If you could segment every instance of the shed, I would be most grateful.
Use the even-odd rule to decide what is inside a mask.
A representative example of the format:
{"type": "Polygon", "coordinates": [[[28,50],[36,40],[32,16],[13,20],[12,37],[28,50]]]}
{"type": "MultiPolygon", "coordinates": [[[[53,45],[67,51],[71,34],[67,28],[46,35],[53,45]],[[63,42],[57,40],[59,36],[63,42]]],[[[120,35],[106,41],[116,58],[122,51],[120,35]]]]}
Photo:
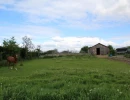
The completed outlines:
{"type": "Polygon", "coordinates": [[[117,48],[116,50],[117,54],[121,54],[130,53],[130,48],[128,47],[124,47],[120,48],[117,48]]]}
{"type": "Polygon", "coordinates": [[[109,52],[109,48],[106,46],[100,43],[97,44],[89,48],[88,51],[89,54],[98,55],[107,55],[109,52]]]}

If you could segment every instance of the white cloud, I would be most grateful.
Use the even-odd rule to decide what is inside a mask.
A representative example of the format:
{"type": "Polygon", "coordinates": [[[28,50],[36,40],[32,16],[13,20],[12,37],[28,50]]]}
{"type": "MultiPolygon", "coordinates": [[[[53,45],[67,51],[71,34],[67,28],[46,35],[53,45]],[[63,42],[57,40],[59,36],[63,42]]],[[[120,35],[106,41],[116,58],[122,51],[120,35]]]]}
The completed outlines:
{"type": "MultiPolygon", "coordinates": [[[[1,0],[0,3],[0,9],[9,10],[14,10],[26,15],[28,17],[27,21],[29,22],[38,23],[50,26],[55,23],[55,25],[70,27],[76,27],[89,28],[94,28],[105,27],[106,25],[113,26],[113,24],[116,24],[126,22],[130,23],[130,1],[128,0],[1,0]],[[115,22],[111,24],[110,22],[115,22]]],[[[56,36],[61,36],[61,32],[57,29],[50,27],[27,25],[22,26],[24,25],[18,26],[15,25],[11,26],[0,26],[0,33],[4,33],[6,34],[1,34],[0,38],[0,42],[3,38],[14,36],[16,37],[18,41],[21,40],[22,37],[26,35],[33,39],[35,44],[39,44],[39,43],[43,42],[43,50],[54,49],[56,48],[60,50],[69,50],[67,49],[74,50],[79,50],[82,46],[86,45],[91,46],[96,44],[100,42],[106,45],[110,44],[116,47],[120,45],[115,42],[109,41],[96,37],[55,37],[56,36]],[[53,37],[45,42],[44,38],[51,38],[49,37],[53,37]]],[[[122,46],[129,45],[129,41],[123,42],[125,43],[119,44],[122,46]]],[[[123,37],[120,37],[114,38],[118,40],[123,37]]]]}
{"type": "MultiPolygon", "coordinates": [[[[123,33],[122,36],[119,36],[111,38],[111,40],[117,40],[115,41],[120,40],[125,40],[125,41],[130,39],[130,35],[128,34],[127,33],[124,37],[123,33]]],[[[125,34],[125,33],[124,32],[124,34],[125,34]]]]}
{"type": "Polygon", "coordinates": [[[65,37],[56,36],[56,37],[51,38],[47,41],[42,43],[44,44],[41,44],[42,50],[45,51],[54,49],[58,49],[60,51],[66,50],[75,51],[80,51],[80,49],[84,46],[88,46],[90,47],[98,43],[101,43],[107,46],[110,45],[112,45],[116,50],[116,48],[130,46],[130,41],[128,40],[125,41],[121,43],[117,43],[110,40],[106,40],[96,37],[65,37]]]}
{"type": "Polygon", "coordinates": [[[14,25],[10,26],[0,26],[0,34],[1,32],[0,38],[0,42],[1,44],[4,39],[9,39],[13,36],[15,36],[15,38],[20,45],[22,41],[22,37],[27,36],[33,40],[35,41],[39,41],[38,42],[47,38],[54,37],[56,35],[60,35],[61,33],[59,30],[51,27],[39,26],[27,25],[23,25],[19,26],[21,25],[15,26],[17,25],[14,25]],[[2,34],[3,33],[5,34],[2,34]]]}
{"type": "Polygon", "coordinates": [[[33,37],[35,38],[35,35],[37,38],[37,36],[45,38],[43,37],[51,37],[57,35],[61,34],[59,33],[61,32],[57,29],[51,27],[39,26],[33,25],[35,26],[31,25],[21,25],[15,26],[17,25],[14,25],[10,26],[0,26],[0,32],[2,33],[6,33],[2,35],[7,36],[7,35],[10,36],[24,36],[29,34],[33,37]]]}
{"type": "MultiPolygon", "coordinates": [[[[85,27],[85,26],[87,27],[95,25],[100,27],[100,25],[104,24],[101,22],[109,22],[113,21],[118,22],[126,22],[130,21],[130,1],[128,0],[19,0],[6,0],[6,2],[0,2],[0,4],[7,4],[12,6],[9,9],[17,10],[15,11],[26,13],[24,14],[28,15],[29,21],[34,22],[42,23],[45,22],[45,23],[50,22],[58,22],[56,23],[63,25],[61,24],[67,25],[65,24],[72,26],[80,26],[80,25],[85,27]]],[[[6,5],[5,6],[6,8],[6,5]]]]}
{"type": "Polygon", "coordinates": [[[0,4],[7,4],[5,5],[10,4],[14,4],[15,2],[15,0],[0,0],[0,4]]]}
{"type": "Polygon", "coordinates": [[[125,41],[123,44],[124,48],[126,46],[130,46],[130,39],[129,41],[125,41]]]}
{"type": "MultiPolygon", "coordinates": [[[[41,45],[41,50],[45,51],[54,49],[58,49],[58,51],[68,50],[73,51],[80,51],[80,49],[84,46],[88,46],[90,47],[98,43],[101,43],[107,46],[107,45],[111,45],[115,48],[121,47],[130,46],[130,42],[129,40],[119,44],[119,43],[114,42],[109,40],[102,39],[98,37],[62,37],[58,36],[50,37],[45,37],[42,35],[38,36],[37,34],[36,36],[33,34],[26,34],[28,37],[32,38],[32,41],[36,48],[37,45],[41,45]]],[[[22,40],[23,34],[22,36],[18,35],[14,36],[16,37],[16,39],[20,46],[22,46],[22,40]]],[[[7,35],[7,37],[5,36],[0,36],[0,40],[1,44],[2,42],[1,40],[5,38],[9,39],[7,35]]]]}
{"type": "Polygon", "coordinates": [[[99,38],[97,37],[62,37],[56,36],[58,37],[54,37],[47,41],[42,44],[42,49],[45,51],[51,49],[58,49],[59,51],[68,50],[74,51],[78,51],[82,48],[81,47],[85,46],[89,46],[89,47],[94,45],[98,43],[101,43],[105,45],[111,45],[115,46],[119,45],[111,41],[107,41],[99,38]]]}

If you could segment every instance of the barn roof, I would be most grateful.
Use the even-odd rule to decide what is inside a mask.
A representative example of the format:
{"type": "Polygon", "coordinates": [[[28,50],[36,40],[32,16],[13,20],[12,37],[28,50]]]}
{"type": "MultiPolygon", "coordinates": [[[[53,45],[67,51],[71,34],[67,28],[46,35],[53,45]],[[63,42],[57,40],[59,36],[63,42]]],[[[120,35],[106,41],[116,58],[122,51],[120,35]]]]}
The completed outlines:
{"type": "Polygon", "coordinates": [[[108,49],[108,46],[106,46],[100,43],[97,44],[93,46],[88,48],[91,48],[97,45],[101,45],[107,47],[108,49]]]}

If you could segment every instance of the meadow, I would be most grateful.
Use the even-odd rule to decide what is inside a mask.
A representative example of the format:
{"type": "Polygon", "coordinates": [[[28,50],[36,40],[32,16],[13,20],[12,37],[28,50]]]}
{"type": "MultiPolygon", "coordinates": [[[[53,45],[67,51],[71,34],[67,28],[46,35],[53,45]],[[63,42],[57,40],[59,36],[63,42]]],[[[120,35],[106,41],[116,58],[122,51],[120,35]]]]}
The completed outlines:
{"type": "Polygon", "coordinates": [[[13,70],[9,69],[6,67],[1,67],[0,70],[0,96],[1,100],[130,100],[130,65],[123,62],[108,60],[109,59],[98,58],[90,56],[73,56],[69,57],[48,58],[44,59],[38,59],[26,61],[23,62],[23,66],[19,66],[19,64],[17,64],[17,66],[18,70],[13,70]]]}

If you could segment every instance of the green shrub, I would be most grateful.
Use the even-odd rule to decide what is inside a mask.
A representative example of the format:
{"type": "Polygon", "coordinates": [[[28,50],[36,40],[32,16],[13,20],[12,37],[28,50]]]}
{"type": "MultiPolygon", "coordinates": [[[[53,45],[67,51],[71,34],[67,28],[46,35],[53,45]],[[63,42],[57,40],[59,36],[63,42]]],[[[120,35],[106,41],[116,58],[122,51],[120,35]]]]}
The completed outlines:
{"type": "Polygon", "coordinates": [[[8,65],[6,60],[2,60],[1,62],[0,60],[0,66],[7,66],[8,65]]]}
{"type": "Polygon", "coordinates": [[[130,58],[130,54],[126,54],[124,55],[126,58],[130,58]]]}
{"type": "Polygon", "coordinates": [[[52,58],[63,57],[62,55],[57,56],[55,55],[48,55],[50,56],[47,55],[39,57],[44,59],[47,58],[52,58]]]}

